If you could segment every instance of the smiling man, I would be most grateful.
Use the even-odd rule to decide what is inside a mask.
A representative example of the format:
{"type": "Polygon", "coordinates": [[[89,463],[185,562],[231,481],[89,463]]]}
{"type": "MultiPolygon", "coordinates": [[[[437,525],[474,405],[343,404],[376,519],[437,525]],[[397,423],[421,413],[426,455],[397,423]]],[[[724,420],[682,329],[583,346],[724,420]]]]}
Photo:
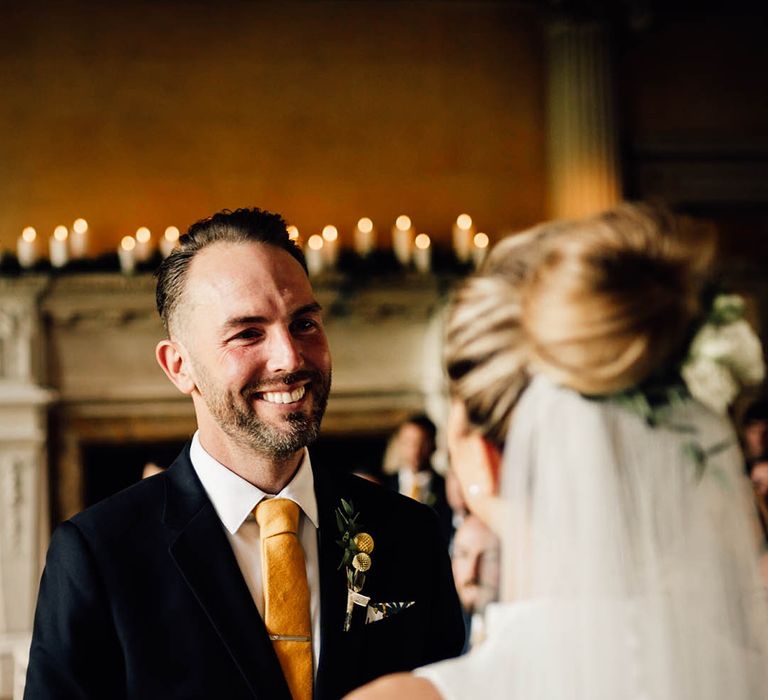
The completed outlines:
{"type": "Polygon", "coordinates": [[[135,699],[335,699],[381,674],[410,669],[460,653],[463,642],[461,612],[437,521],[429,508],[352,476],[341,476],[312,462],[307,447],[317,437],[331,386],[331,359],[320,307],[312,291],[301,250],[290,241],[282,217],[256,209],[224,211],[193,225],[158,271],[157,306],[168,336],[157,344],[157,361],[172,383],[193,401],[198,429],[170,469],[92,507],[59,526],[53,535],[40,590],[24,698],[135,699]]]}

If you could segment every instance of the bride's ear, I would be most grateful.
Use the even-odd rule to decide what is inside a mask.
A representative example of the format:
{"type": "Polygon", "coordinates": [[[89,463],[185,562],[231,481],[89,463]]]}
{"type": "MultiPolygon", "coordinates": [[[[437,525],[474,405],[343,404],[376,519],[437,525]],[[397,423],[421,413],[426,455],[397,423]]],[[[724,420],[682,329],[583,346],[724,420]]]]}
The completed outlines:
{"type": "Polygon", "coordinates": [[[473,439],[475,448],[474,482],[469,485],[465,494],[465,499],[470,510],[498,535],[502,535],[504,522],[502,501],[499,497],[500,485],[500,472],[502,461],[502,455],[498,447],[480,436],[479,433],[474,433],[473,439]]]}
{"type": "Polygon", "coordinates": [[[483,460],[490,476],[491,492],[494,495],[498,495],[500,487],[500,474],[502,458],[502,454],[496,445],[483,438],[482,440],[483,460]]]}

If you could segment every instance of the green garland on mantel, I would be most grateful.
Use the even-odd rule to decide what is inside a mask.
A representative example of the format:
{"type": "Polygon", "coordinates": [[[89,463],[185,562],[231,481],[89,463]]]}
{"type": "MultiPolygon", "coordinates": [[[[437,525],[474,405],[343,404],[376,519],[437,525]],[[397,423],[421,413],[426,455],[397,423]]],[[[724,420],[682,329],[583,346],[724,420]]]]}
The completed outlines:
{"type": "MultiPolygon", "coordinates": [[[[373,278],[389,278],[398,279],[404,276],[418,276],[426,278],[447,276],[453,278],[467,276],[473,269],[472,263],[461,263],[451,251],[444,250],[437,246],[433,246],[432,272],[425,274],[417,273],[412,265],[408,267],[401,266],[391,250],[378,250],[364,258],[349,250],[341,250],[336,268],[319,274],[314,279],[321,283],[339,277],[360,282],[373,278]]],[[[15,255],[6,252],[0,256],[0,276],[9,277],[31,274],[67,275],[71,274],[120,272],[119,260],[116,252],[110,252],[94,257],[72,260],[60,268],[54,268],[47,259],[40,259],[32,268],[22,269],[15,255]]],[[[156,250],[152,257],[145,261],[137,263],[135,274],[154,272],[162,260],[160,253],[156,250]]]]}

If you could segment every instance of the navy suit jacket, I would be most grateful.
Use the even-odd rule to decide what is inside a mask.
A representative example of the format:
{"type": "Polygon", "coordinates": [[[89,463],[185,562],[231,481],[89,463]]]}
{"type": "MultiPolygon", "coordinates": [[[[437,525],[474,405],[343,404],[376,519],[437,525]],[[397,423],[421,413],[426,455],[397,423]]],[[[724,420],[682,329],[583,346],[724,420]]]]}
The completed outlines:
{"type": "MultiPolygon", "coordinates": [[[[24,698],[29,700],[92,699],[289,699],[289,692],[263,623],[244,580],[221,523],[190,462],[188,445],[167,472],[146,480],[90,508],[60,525],[53,534],[40,587],[24,698]]],[[[437,520],[428,508],[354,476],[325,474],[315,467],[314,476],[320,523],[318,534],[321,610],[321,648],[315,686],[315,699],[335,699],[382,674],[410,669],[461,653],[464,637],[461,610],[437,520]],[[414,605],[387,619],[364,625],[363,609],[357,607],[351,631],[343,632],[346,597],[345,571],[338,568],[342,553],[334,512],[342,497],[353,502],[363,528],[373,536],[375,547],[363,592],[376,602],[415,601],[414,605]]]]}
{"type": "MultiPolygon", "coordinates": [[[[427,487],[428,491],[426,499],[421,499],[434,510],[439,520],[445,543],[449,544],[452,540],[454,532],[453,517],[453,512],[447,501],[445,479],[431,468],[429,469],[430,479],[427,487]]],[[[384,478],[383,485],[391,490],[398,492],[400,487],[399,480],[399,474],[395,473],[384,478]]]]}

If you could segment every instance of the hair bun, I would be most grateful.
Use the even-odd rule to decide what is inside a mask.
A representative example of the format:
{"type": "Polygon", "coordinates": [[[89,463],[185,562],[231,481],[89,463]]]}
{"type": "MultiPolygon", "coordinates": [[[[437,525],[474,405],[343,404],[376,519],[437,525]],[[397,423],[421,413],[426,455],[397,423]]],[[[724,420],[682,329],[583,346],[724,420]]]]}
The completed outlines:
{"type": "Polygon", "coordinates": [[[691,221],[673,217],[669,212],[645,205],[625,204],[597,216],[559,226],[559,234],[547,240],[539,263],[521,290],[521,323],[527,337],[532,369],[549,375],[559,383],[587,395],[605,395],[636,385],[663,369],[681,353],[694,319],[701,313],[701,289],[714,253],[712,230],[693,226],[691,221]]]}

